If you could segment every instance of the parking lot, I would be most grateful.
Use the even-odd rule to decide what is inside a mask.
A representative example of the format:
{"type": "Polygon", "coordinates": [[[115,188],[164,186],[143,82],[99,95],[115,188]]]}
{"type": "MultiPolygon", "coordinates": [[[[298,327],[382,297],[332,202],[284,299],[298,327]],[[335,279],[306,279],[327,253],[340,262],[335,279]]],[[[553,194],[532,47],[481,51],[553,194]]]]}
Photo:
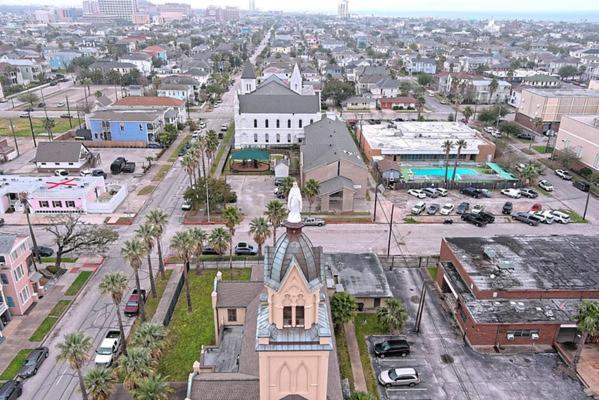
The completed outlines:
{"type": "Polygon", "coordinates": [[[419,372],[422,382],[414,387],[394,387],[386,389],[379,385],[379,391],[382,399],[391,400],[409,399],[414,400],[434,399],[509,400],[523,400],[560,399],[577,400],[586,398],[579,382],[564,375],[558,367],[561,363],[555,353],[527,354],[480,354],[466,346],[454,321],[442,308],[436,292],[429,283],[420,333],[413,333],[415,315],[417,311],[420,289],[422,284],[421,271],[415,268],[397,268],[386,273],[394,296],[403,301],[410,316],[404,331],[411,346],[411,354],[407,357],[377,359],[372,352],[373,345],[387,337],[379,336],[368,338],[368,346],[371,353],[371,361],[377,377],[382,370],[398,367],[413,367],[419,372]]]}
{"type": "Polygon", "coordinates": [[[274,176],[268,175],[227,175],[226,180],[231,186],[232,190],[237,193],[237,206],[241,208],[246,220],[250,220],[263,215],[267,203],[275,198],[274,193],[274,176]]]}

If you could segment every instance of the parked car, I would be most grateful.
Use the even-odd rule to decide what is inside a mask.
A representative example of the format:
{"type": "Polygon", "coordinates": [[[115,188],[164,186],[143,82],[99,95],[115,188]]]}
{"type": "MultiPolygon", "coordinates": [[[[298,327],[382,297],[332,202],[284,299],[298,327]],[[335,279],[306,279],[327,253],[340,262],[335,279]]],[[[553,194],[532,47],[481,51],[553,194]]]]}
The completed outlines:
{"type": "Polygon", "coordinates": [[[190,211],[192,208],[192,204],[186,200],[183,201],[181,208],[183,211],[190,211]]]}
{"type": "Polygon", "coordinates": [[[119,330],[108,330],[104,338],[97,349],[94,361],[97,366],[109,367],[113,362],[118,355],[120,351],[121,347],[121,335],[119,330]]]}
{"type": "Polygon", "coordinates": [[[217,250],[210,246],[204,246],[203,250],[202,251],[202,255],[221,255],[221,253],[217,251],[217,250]]]}
{"type": "Polygon", "coordinates": [[[515,170],[520,173],[526,168],[525,164],[521,163],[517,164],[516,163],[515,170]]]}
{"type": "Polygon", "coordinates": [[[518,189],[503,189],[499,192],[504,195],[512,198],[516,198],[516,199],[521,197],[521,191],[518,189]]]}
{"type": "Polygon", "coordinates": [[[455,206],[451,203],[446,203],[441,207],[440,214],[443,215],[448,215],[454,210],[455,206]]]}
{"type": "Polygon", "coordinates": [[[512,202],[505,202],[502,208],[502,214],[507,215],[511,215],[513,209],[513,205],[512,202]]]}
{"type": "Polygon", "coordinates": [[[224,133],[225,132],[229,129],[228,128],[229,125],[225,123],[226,124],[222,124],[221,127],[220,131],[224,133]]]}
{"type": "Polygon", "coordinates": [[[538,197],[538,193],[534,190],[531,188],[523,188],[519,190],[522,197],[532,198],[536,198],[538,197]]]}
{"type": "Polygon", "coordinates": [[[534,135],[530,133],[526,132],[522,132],[518,134],[517,133],[517,138],[525,140],[532,140],[534,139],[534,135]]]}
{"type": "Polygon", "coordinates": [[[58,102],[57,105],[57,107],[63,107],[67,104],[64,102],[58,102]]]}
{"type": "Polygon", "coordinates": [[[121,173],[123,168],[127,161],[124,157],[117,157],[112,163],[110,167],[111,173],[114,175],[119,174],[121,173]]]}
{"type": "Polygon", "coordinates": [[[20,379],[25,379],[37,374],[39,368],[48,356],[50,350],[46,347],[38,347],[32,351],[27,357],[17,375],[20,379]]]}
{"type": "Polygon", "coordinates": [[[460,193],[477,199],[481,197],[482,195],[482,193],[480,189],[475,188],[471,187],[467,187],[467,188],[460,189],[460,193]]]}
{"type": "Polygon", "coordinates": [[[555,172],[555,174],[564,180],[572,180],[572,176],[568,171],[561,169],[556,169],[555,172]]]}
{"type": "Polygon", "coordinates": [[[30,114],[26,112],[22,113],[19,116],[19,118],[29,118],[29,116],[30,114]]]}
{"type": "Polygon", "coordinates": [[[480,211],[478,214],[480,218],[481,218],[488,224],[494,223],[495,219],[495,216],[492,214],[488,212],[484,211],[480,211]]]}
{"type": "Polygon", "coordinates": [[[4,218],[0,218],[0,226],[2,226],[6,223],[5,222],[4,218]]]}
{"type": "Polygon", "coordinates": [[[389,339],[374,345],[374,352],[376,356],[381,358],[388,357],[397,357],[395,356],[405,357],[410,354],[410,346],[406,339],[389,339]]]}
{"type": "Polygon", "coordinates": [[[427,197],[435,198],[439,197],[439,194],[435,188],[430,187],[428,188],[423,189],[423,191],[427,197]]]}
{"type": "Polygon", "coordinates": [[[554,217],[551,211],[549,210],[545,210],[543,211],[539,211],[534,213],[535,216],[538,217],[541,223],[550,224],[554,223],[554,217]]]}
{"type": "Polygon", "coordinates": [[[378,379],[380,383],[384,386],[388,388],[394,386],[408,386],[412,387],[421,382],[418,372],[413,368],[393,368],[391,369],[382,371],[379,375],[378,379]]]}
{"type": "Polygon", "coordinates": [[[245,242],[240,242],[235,246],[234,250],[234,254],[237,255],[256,255],[257,253],[257,249],[252,245],[245,242]]]}
{"type": "Polygon", "coordinates": [[[204,120],[200,120],[202,121],[199,121],[198,125],[200,129],[205,129],[206,127],[207,126],[205,121],[204,120]]]}
{"type": "Polygon", "coordinates": [[[470,208],[470,204],[467,202],[463,202],[459,204],[456,210],[456,214],[462,214],[466,213],[469,209],[470,208]]]}
{"type": "Polygon", "coordinates": [[[202,132],[201,130],[197,130],[192,133],[192,138],[196,139],[201,137],[202,136],[202,132]]]}
{"type": "Polygon", "coordinates": [[[436,203],[433,203],[428,206],[426,211],[428,215],[435,215],[440,209],[440,205],[436,203]]]}
{"type": "Polygon", "coordinates": [[[32,252],[35,257],[50,257],[54,254],[54,250],[52,248],[45,246],[37,246],[32,249],[32,252]]]}
{"type": "Polygon", "coordinates": [[[563,212],[555,210],[552,210],[551,213],[552,213],[554,222],[565,224],[571,223],[571,220],[569,215],[563,212]]]}
{"type": "Polygon", "coordinates": [[[65,119],[69,119],[73,118],[73,116],[67,113],[68,114],[60,114],[60,118],[65,119]]]}
{"type": "Polygon", "coordinates": [[[136,165],[135,162],[126,162],[123,166],[121,172],[126,173],[133,173],[135,170],[136,165]]]}
{"type": "Polygon", "coordinates": [[[533,214],[528,212],[517,212],[512,214],[512,219],[515,220],[525,223],[529,224],[531,226],[535,226],[539,225],[540,219],[533,214]]]}
{"type": "Polygon", "coordinates": [[[573,186],[578,189],[584,192],[589,192],[590,188],[590,184],[586,182],[578,180],[574,180],[576,181],[573,181],[573,186]]]}
{"type": "Polygon", "coordinates": [[[275,186],[279,186],[284,182],[285,178],[283,177],[275,177],[274,180],[274,184],[275,186]]]}
{"type": "Polygon", "coordinates": [[[303,222],[305,226],[316,226],[320,227],[325,225],[326,223],[326,221],[325,220],[321,218],[317,218],[307,217],[308,218],[304,218],[303,222]]]}
{"type": "Polygon", "coordinates": [[[140,293],[137,289],[134,289],[130,295],[125,305],[124,312],[126,316],[130,317],[138,315],[140,307],[140,299],[145,302],[146,296],[146,291],[143,289],[141,289],[141,298],[140,293]]]}
{"type": "Polygon", "coordinates": [[[18,398],[22,395],[22,384],[20,381],[13,379],[14,380],[9,380],[3,384],[0,388],[0,400],[14,400],[18,398]]]}
{"type": "Polygon", "coordinates": [[[492,197],[492,192],[490,190],[486,189],[479,189],[482,196],[488,198],[492,197]]]}
{"type": "Polygon", "coordinates": [[[542,180],[538,182],[538,186],[544,190],[550,192],[551,192],[554,190],[553,186],[549,181],[545,180],[542,180]]]}
{"type": "Polygon", "coordinates": [[[461,219],[464,221],[474,225],[478,227],[484,227],[487,223],[479,214],[471,213],[465,213],[461,215],[461,219]]]}
{"type": "Polygon", "coordinates": [[[479,204],[477,204],[472,207],[471,213],[477,214],[484,210],[484,206],[479,204]]]}
{"type": "Polygon", "coordinates": [[[54,175],[57,176],[68,176],[69,174],[69,172],[67,170],[63,169],[58,169],[54,171],[54,175]]]}
{"type": "Polygon", "coordinates": [[[100,169],[94,169],[91,173],[92,176],[98,177],[100,176],[104,178],[105,180],[107,177],[107,173],[100,169]]]}
{"type": "Polygon", "coordinates": [[[490,133],[492,137],[497,138],[501,138],[503,136],[501,132],[500,131],[495,129],[496,130],[494,130],[490,133]]]}
{"type": "Polygon", "coordinates": [[[164,147],[164,145],[160,143],[154,142],[149,142],[147,146],[148,148],[153,149],[160,149],[164,147]]]}
{"type": "Polygon", "coordinates": [[[83,176],[87,176],[91,175],[91,172],[93,172],[89,169],[81,169],[80,171],[80,175],[83,176]]]}
{"type": "Polygon", "coordinates": [[[444,188],[435,188],[435,189],[438,193],[440,196],[445,197],[449,194],[448,190],[444,188]]]}
{"type": "Polygon", "coordinates": [[[419,189],[409,189],[408,192],[408,194],[418,198],[421,199],[422,199],[426,198],[426,194],[423,190],[419,189]]]}
{"type": "Polygon", "coordinates": [[[418,215],[422,213],[425,209],[426,208],[426,204],[423,202],[417,202],[411,209],[411,214],[416,215],[418,215]]]}

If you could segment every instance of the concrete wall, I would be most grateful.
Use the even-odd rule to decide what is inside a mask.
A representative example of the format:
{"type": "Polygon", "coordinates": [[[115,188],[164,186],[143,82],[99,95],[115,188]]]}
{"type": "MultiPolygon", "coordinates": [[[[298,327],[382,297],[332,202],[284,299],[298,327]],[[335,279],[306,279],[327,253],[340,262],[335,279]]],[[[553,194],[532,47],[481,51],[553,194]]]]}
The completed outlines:
{"type": "Polygon", "coordinates": [[[588,115],[599,114],[599,97],[594,97],[577,95],[554,97],[540,95],[527,90],[523,90],[520,105],[518,112],[532,119],[536,117],[542,118],[544,122],[559,122],[563,115],[574,114],[583,114],[588,115]]]}
{"type": "Polygon", "coordinates": [[[595,128],[586,123],[577,120],[565,115],[562,119],[555,146],[556,150],[561,151],[569,149],[580,155],[580,161],[589,167],[594,168],[595,170],[599,169],[599,128],[595,128]]]}

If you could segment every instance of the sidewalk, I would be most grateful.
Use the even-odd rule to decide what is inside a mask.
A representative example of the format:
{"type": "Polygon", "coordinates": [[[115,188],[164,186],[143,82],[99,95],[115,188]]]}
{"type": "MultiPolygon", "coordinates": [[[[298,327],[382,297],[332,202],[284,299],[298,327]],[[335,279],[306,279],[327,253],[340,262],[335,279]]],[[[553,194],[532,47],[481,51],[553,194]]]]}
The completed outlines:
{"type": "Polygon", "coordinates": [[[364,374],[361,362],[359,349],[357,339],[355,335],[355,329],[353,321],[350,321],[344,324],[344,328],[345,332],[349,355],[351,364],[354,383],[354,391],[359,392],[368,392],[368,389],[366,385],[364,374]]]}

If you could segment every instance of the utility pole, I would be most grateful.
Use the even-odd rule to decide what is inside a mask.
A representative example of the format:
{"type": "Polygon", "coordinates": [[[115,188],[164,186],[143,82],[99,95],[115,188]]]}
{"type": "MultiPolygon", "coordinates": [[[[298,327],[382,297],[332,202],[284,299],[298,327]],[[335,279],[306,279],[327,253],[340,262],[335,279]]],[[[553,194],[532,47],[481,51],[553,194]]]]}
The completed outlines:
{"type": "Polygon", "coordinates": [[[10,126],[14,141],[17,153],[17,156],[21,156],[20,155],[19,149],[15,132],[12,119],[9,119],[10,126]]]}
{"type": "Polygon", "coordinates": [[[394,208],[394,204],[392,204],[391,213],[390,215],[389,226],[388,244],[387,249],[387,256],[391,255],[390,254],[391,239],[392,235],[393,221],[394,208]]]}
{"type": "Polygon", "coordinates": [[[589,202],[592,188],[592,185],[589,186],[589,191],[587,192],[587,196],[585,204],[585,206],[583,214],[583,220],[586,221],[586,216],[589,202]]]}
{"type": "Polygon", "coordinates": [[[33,125],[31,117],[31,113],[32,112],[28,111],[28,118],[30,126],[32,136],[34,145],[34,147],[37,147],[37,145],[34,132],[33,125]]]}
{"type": "Polygon", "coordinates": [[[374,205],[373,222],[376,223],[377,208],[378,202],[378,184],[379,183],[375,184],[375,192],[374,205]]]}
{"type": "Polygon", "coordinates": [[[66,96],[66,100],[67,112],[69,117],[69,121],[70,129],[72,129],[73,128],[72,123],[70,108],[68,96],[66,96]]]}
{"type": "Polygon", "coordinates": [[[415,326],[414,328],[414,332],[419,333],[422,317],[426,295],[426,286],[425,282],[423,282],[421,292],[418,310],[417,313],[415,326]]]}

